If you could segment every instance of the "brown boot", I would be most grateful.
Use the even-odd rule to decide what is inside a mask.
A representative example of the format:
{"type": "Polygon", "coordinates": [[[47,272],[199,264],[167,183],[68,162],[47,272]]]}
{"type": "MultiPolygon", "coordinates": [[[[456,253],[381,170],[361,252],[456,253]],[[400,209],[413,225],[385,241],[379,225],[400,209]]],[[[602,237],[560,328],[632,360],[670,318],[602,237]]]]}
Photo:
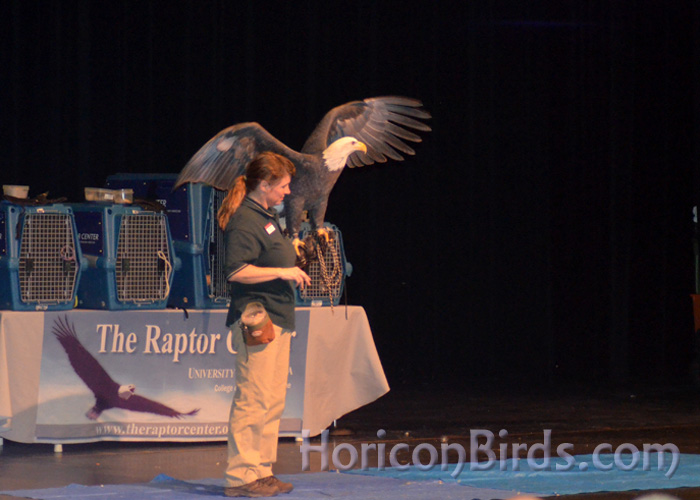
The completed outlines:
{"type": "Polygon", "coordinates": [[[291,483],[287,483],[280,480],[274,476],[270,476],[260,479],[259,481],[263,482],[268,485],[274,486],[279,493],[288,493],[292,491],[294,487],[291,483]]]}
{"type": "Polygon", "coordinates": [[[258,480],[236,487],[226,487],[224,491],[226,497],[269,497],[276,496],[279,491],[277,487],[269,484],[263,479],[258,479],[258,480]]]}

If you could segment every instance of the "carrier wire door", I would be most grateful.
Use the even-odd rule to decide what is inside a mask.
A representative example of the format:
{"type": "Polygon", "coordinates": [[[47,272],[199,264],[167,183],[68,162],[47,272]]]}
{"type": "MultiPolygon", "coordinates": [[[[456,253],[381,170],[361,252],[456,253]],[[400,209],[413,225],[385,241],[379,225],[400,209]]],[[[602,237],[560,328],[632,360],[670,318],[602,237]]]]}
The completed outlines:
{"type": "Polygon", "coordinates": [[[219,227],[217,222],[218,218],[218,211],[221,206],[227,193],[216,189],[212,189],[213,195],[213,202],[211,205],[211,214],[209,219],[211,225],[209,233],[210,242],[209,257],[209,267],[211,279],[208,285],[208,292],[209,296],[212,301],[219,301],[227,305],[230,301],[229,284],[224,269],[225,261],[225,248],[224,233],[219,227]]]}
{"type": "Polygon", "coordinates": [[[156,302],[167,301],[170,290],[170,275],[172,258],[170,254],[167,224],[167,219],[163,215],[146,212],[132,215],[125,215],[122,219],[119,240],[117,247],[116,274],[117,284],[117,299],[121,302],[156,302]]]}
{"type": "Polygon", "coordinates": [[[0,229],[4,242],[0,250],[0,309],[27,310],[59,310],[72,309],[76,302],[76,296],[82,265],[82,255],[79,247],[73,214],[70,208],[62,205],[52,205],[44,207],[24,207],[3,202],[0,206],[0,229]]]}
{"type": "MultiPolygon", "coordinates": [[[[311,284],[301,289],[297,288],[296,305],[301,306],[329,306],[338,305],[343,292],[346,277],[350,276],[352,269],[351,264],[346,261],[342,235],[338,228],[333,224],[325,223],[324,227],[329,235],[329,244],[322,251],[317,243],[316,248],[317,256],[309,261],[304,269],[311,279],[311,284]]],[[[312,231],[308,222],[303,222],[298,236],[303,239],[312,231]]]]}

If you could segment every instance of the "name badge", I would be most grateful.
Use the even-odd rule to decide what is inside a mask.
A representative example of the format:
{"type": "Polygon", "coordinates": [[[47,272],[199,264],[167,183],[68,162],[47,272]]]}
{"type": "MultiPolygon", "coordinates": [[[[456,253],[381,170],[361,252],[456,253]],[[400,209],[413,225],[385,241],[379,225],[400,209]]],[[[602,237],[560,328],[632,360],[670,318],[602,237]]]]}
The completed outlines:
{"type": "Polygon", "coordinates": [[[274,232],[275,232],[276,229],[273,223],[269,222],[265,227],[266,232],[270,235],[274,232]]]}

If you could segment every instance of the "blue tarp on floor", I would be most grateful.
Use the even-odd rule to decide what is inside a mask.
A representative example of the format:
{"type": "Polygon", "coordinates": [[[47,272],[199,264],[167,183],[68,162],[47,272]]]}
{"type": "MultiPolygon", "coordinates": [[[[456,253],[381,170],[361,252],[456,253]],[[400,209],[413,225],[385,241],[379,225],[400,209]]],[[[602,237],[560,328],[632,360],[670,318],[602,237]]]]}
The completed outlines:
{"type": "MultiPolygon", "coordinates": [[[[662,469],[658,469],[657,456],[653,454],[645,471],[641,455],[634,469],[628,470],[634,462],[631,455],[620,456],[616,465],[614,455],[601,455],[596,463],[591,455],[577,456],[569,471],[555,470],[557,464],[567,466],[563,459],[552,459],[549,470],[535,470],[543,459],[536,460],[532,465],[522,458],[519,462],[519,470],[514,470],[513,460],[505,462],[506,470],[501,470],[497,461],[490,470],[475,470],[466,462],[459,475],[454,474],[456,466],[452,463],[445,472],[438,465],[430,470],[421,470],[413,465],[406,470],[386,469],[353,470],[342,473],[329,472],[281,475],[280,479],[294,483],[295,491],[283,497],[287,500],[324,498],[383,500],[391,499],[416,500],[430,498],[455,499],[505,499],[525,493],[542,496],[611,491],[650,490],[700,486],[700,455],[679,455],[677,468],[673,474],[668,473],[672,463],[672,456],[667,453],[662,469]],[[610,470],[599,470],[607,466],[610,470]]],[[[111,500],[132,499],[188,499],[223,495],[223,480],[182,481],[161,475],[148,484],[91,486],[71,485],[61,488],[0,492],[4,494],[35,499],[75,498],[80,499],[107,497],[111,500]]]]}
{"type": "MultiPolygon", "coordinates": [[[[664,454],[664,464],[659,471],[658,454],[649,453],[647,467],[644,467],[643,453],[634,457],[629,454],[617,456],[610,454],[596,456],[596,462],[592,455],[573,456],[566,460],[558,457],[551,459],[547,470],[535,470],[545,464],[543,459],[533,459],[532,468],[527,459],[519,459],[518,470],[514,470],[514,461],[510,459],[504,462],[506,470],[500,470],[500,463],[495,460],[489,470],[472,470],[469,463],[465,463],[458,475],[454,474],[457,466],[451,463],[445,472],[438,465],[425,472],[414,466],[404,470],[390,468],[346,471],[352,475],[368,475],[374,477],[387,477],[409,481],[433,481],[440,480],[448,484],[453,483],[481,488],[495,488],[505,490],[516,490],[544,496],[613,491],[650,490],[700,486],[700,455],[677,454],[677,470],[672,470],[672,454],[664,454]],[[562,469],[557,471],[557,465],[562,469]]],[[[478,467],[486,467],[481,462],[478,467]]]]}
{"type": "MultiPolygon", "coordinates": [[[[466,487],[456,484],[448,484],[438,481],[405,481],[397,479],[353,475],[329,472],[290,475],[279,475],[280,479],[293,482],[295,488],[291,493],[279,496],[285,500],[317,499],[372,500],[386,500],[390,499],[411,500],[419,500],[437,498],[448,500],[479,499],[477,500],[504,499],[512,497],[515,492],[466,487]]],[[[106,500],[154,500],[158,499],[181,500],[217,496],[223,496],[223,480],[181,481],[160,475],[149,484],[91,486],[71,485],[67,487],[28,491],[6,491],[0,493],[27,498],[46,500],[51,499],[72,499],[83,500],[104,498],[106,500]]]]}

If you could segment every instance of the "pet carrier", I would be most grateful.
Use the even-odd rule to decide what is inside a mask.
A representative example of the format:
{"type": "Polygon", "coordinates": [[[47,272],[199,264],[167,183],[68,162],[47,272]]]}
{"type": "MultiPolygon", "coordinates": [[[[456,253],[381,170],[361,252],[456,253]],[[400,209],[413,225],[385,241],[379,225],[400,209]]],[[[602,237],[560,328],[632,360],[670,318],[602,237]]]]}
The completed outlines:
{"type": "Polygon", "coordinates": [[[157,201],[164,206],[167,213],[176,253],[181,262],[181,267],[176,273],[169,300],[171,306],[185,307],[199,309],[226,308],[230,301],[228,285],[224,271],[224,251],[223,232],[218,228],[216,215],[226,193],[200,183],[184,185],[173,191],[178,174],[117,174],[107,177],[106,186],[112,189],[133,189],[136,204],[141,200],[157,201]]]}
{"type": "Polygon", "coordinates": [[[319,242],[316,236],[311,232],[311,228],[308,222],[303,222],[300,229],[299,237],[306,242],[308,257],[304,269],[311,279],[311,285],[301,289],[297,289],[297,305],[304,306],[338,305],[343,291],[345,278],[351,275],[352,265],[346,260],[341,232],[333,224],[325,223],[324,227],[328,232],[329,237],[328,244],[319,242]]]}
{"type": "Polygon", "coordinates": [[[85,203],[73,205],[82,251],[89,265],[84,272],[78,292],[78,307],[84,308],[118,310],[127,309],[148,309],[165,308],[173,281],[174,269],[181,265],[175,256],[166,215],[131,205],[117,205],[101,203],[85,203]]]}
{"type": "Polygon", "coordinates": [[[78,286],[82,270],[85,266],[78,241],[74,215],[70,207],[58,204],[42,206],[21,206],[2,201],[0,207],[0,309],[23,310],[61,310],[72,309],[75,305],[78,286]]]}

